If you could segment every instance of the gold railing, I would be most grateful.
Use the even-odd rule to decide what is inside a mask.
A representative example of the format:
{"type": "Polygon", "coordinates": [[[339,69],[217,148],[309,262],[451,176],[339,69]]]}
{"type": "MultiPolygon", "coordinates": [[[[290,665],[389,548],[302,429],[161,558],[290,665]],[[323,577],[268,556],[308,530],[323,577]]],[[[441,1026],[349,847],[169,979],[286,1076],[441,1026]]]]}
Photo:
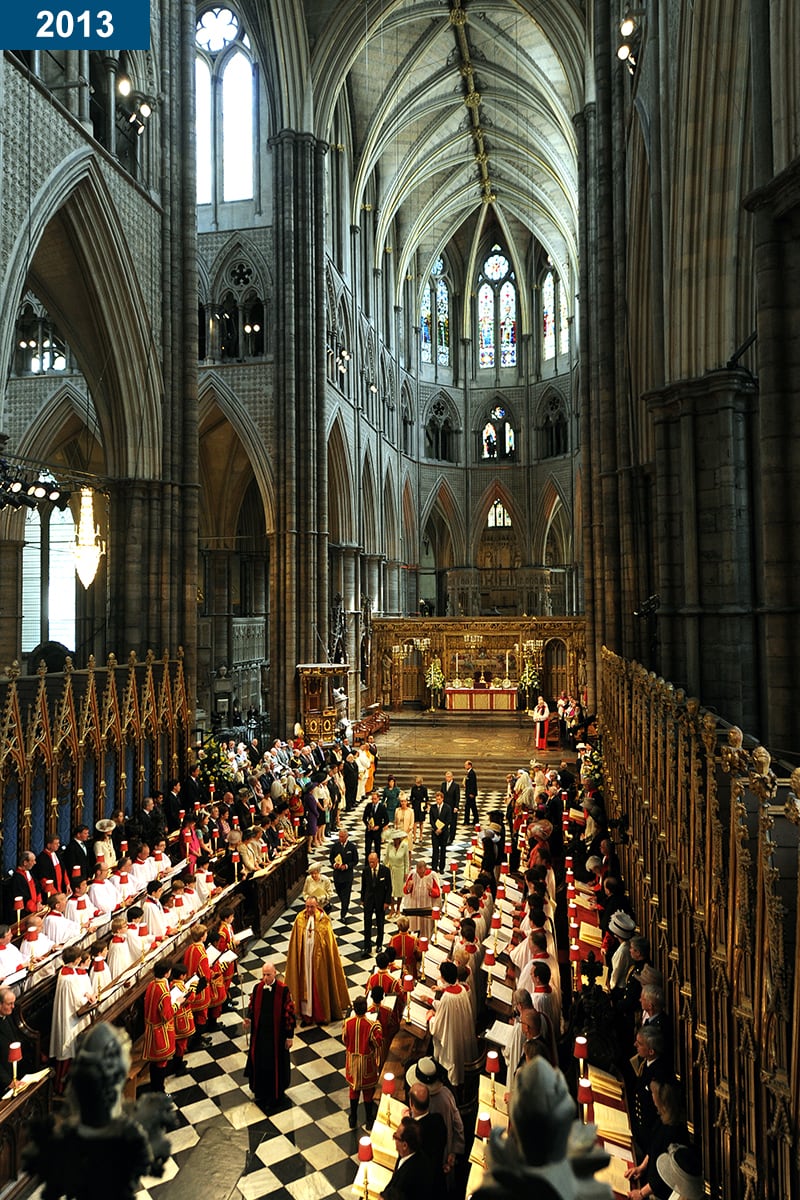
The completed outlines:
{"type": "Polygon", "coordinates": [[[191,733],[182,657],[181,650],[176,660],[158,659],[151,653],[140,663],[132,652],[125,667],[118,664],[113,654],[103,669],[90,660],[87,670],[76,671],[68,658],[64,672],[48,674],[43,664],[36,676],[21,676],[17,663],[8,668],[0,685],[0,817],[3,833],[3,864],[6,869],[15,866],[18,854],[25,849],[41,850],[46,836],[57,834],[66,841],[75,822],[93,824],[119,806],[130,815],[153,788],[165,789],[168,780],[184,772],[191,733]]]}
{"type": "Polygon", "coordinates": [[[677,1026],[676,1066],[684,1087],[695,1138],[702,1151],[709,1194],[720,1198],[799,1200],[800,1014],[798,899],[798,848],[800,844],[800,772],[771,762],[770,755],[674,687],[606,650],[602,660],[600,725],[609,817],[629,822],[629,843],[621,849],[623,867],[641,928],[651,940],[657,964],[664,974],[668,1008],[677,1026]]]}

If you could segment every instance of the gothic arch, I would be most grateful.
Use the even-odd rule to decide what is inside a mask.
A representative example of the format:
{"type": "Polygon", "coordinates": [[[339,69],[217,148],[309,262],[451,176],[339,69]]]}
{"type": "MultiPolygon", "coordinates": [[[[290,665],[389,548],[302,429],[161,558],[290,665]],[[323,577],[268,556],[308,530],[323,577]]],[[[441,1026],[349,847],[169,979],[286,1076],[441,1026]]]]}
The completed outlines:
{"type": "Polygon", "coordinates": [[[220,531],[227,534],[235,531],[239,510],[246,494],[251,476],[255,477],[264,510],[265,533],[273,532],[275,524],[275,488],[272,467],[266,454],[263,440],[241,400],[217,374],[212,371],[206,373],[200,385],[198,418],[200,450],[201,490],[200,518],[201,536],[209,536],[209,526],[212,520],[225,527],[220,531]],[[247,469],[243,469],[242,458],[247,464],[247,469]],[[220,462],[212,461],[217,454],[220,462]],[[219,476],[218,484],[211,482],[219,476]]]}
{"type": "Polygon", "coordinates": [[[383,519],[382,524],[384,536],[384,552],[387,559],[394,562],[400,561],[402,557],[401,542],[397,511],[396,495],[391,467],[386,472],[383,491],[383,519]]]}
{"type": "Polygon", "coordinates": [[[361,542],[364,552],[369,555],[376,555],[380,553],[379,528],[378,496],[370,451],[367,447],[362,467],[361,503],[362,519],[362,537],[361,542]]]}
{"type": "Polygon", "coordinates": [[[67,156],[41,185],[31,204],[29,220],[21,227],[7,266],[3,294],[13,298],[0,317],[0,351],[8,363],[14,334],[18,299],[29,289],[42,301],[66,337],[94,398],[107,474],[142,478],[159,477],[162,469],[162,436],[161,413],[164,384],[152,332],[147,302],[139,286],[137,269],[122,222],[119,208],[110,194],[95,154],[87,147],[67,156]],[[29,260],[29,246],[35,248],[29,260]]]}
{"type": "Polygon", "coordinates": [[[211,283],[209,271],[205,263],[198,259],[197,267],[198,275],[198,300],[200,304],[208,304],[212,296],[211,283]]]}
{"type": "Polygon", "coordinates": [[[543,459],[557,457],[569,453],[570,445],[569,399],[564,390],[551,384],[545,390],[536,407],[535,425],[538,439],[537,458],[543,459]]]}
{"type": "Polygon", "coordinates": [[[551,477],[548,481],[542,495],[537,511],[532,537],[533,559],[549,566],[561,566],[573,562],[573,532],[568,505],[557,482],[551,477]]]}
{"type": "Polygon", "coordinates": [[[222,249],[215,259],[209,271],[211,281],[210,296],[215,299],[226,289],[232,289],[241,296],[250,288],[257,288],[263,300],[274,292],[272,274],[260,250],[251,241],[237,233],[222,249]],[[240,259],[254,273],[248,280],[237,281],[231,277],[231,270],[240,259]]]}
{"type": "Polygon", "coordinates": [[[441,477],[427,499],[420,524],[423,537],[430,541],[434,548],[434,556],[438,570],[447,569],[464,561],[465,535],[462,508],[457,501],[448,482],[441,477]]]}
{"type": "Polygon", "coordinates": [[[19,443],[18,452],[21,456],[37,461],[70,466],[76,470],[92,470],[92,465],[83,454],[78,462],[70,457],[65,444],[77,434],[98,438],[97,417],[92,399],[88,392],[76,387],[73,379],[54,381],[55,385],[52,393],[41,407],[19,443]],[[87,431],[87,412],[91,428],[87,431]]]}
{"type": "Polygon", "coordinates": [[[419,542],[416,505],[410,480],[407,475],[403,483],[401,504],[402,510],[403,552],[403,559],[408,564],[416,564],[419,560],[419,542]]]}
{"type": "Polygon", "coordinates": [[[248,5],[246,27],[258,51],[256,59],[264,65],[261,73],[270,117],[269,132],[274,133],[284,129],[310,132],[313,127],[313,96],[310,84],[310,55],[307,36],[307,25],[301,5],[295,0],[274,0],[268,5],[248,5]]]}
{"type": "Polygon", "coordinates": [[[341,545],[352,545],[356,542],[353,515],[353,473],[341,414],[337,414],[330,429],[327,440],[328,468],[328,509],[329,543],[341,545]]]}
{"type": "Polygon", "coordinates": [[[521,535],[525,525],[524,518],[514,497],[505,486],[495,479],[488,484],[481,496],[476,499],[471,520],[469,532],[470,560],[476,562],[481,542],[487,527],[487,518],[491,507],[498,499],[510,515],[512,523],[510,527],[520,553],[524,550],[521,535]]]}

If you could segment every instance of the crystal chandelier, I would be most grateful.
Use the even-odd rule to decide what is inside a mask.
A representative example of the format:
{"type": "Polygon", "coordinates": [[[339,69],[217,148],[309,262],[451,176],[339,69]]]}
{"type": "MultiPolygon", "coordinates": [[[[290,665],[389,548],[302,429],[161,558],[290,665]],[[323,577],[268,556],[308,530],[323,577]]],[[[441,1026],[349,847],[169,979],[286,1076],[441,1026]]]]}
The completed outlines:
{"type": "Polygon", "coordinates": [[[82,487],[79,523],[73,551],[77,573],[86,590],[95,578],[101,557],[105,554],[106,548],[100,534],[99,526],[95,526],[93,507],[93,490],[88,487],[82,487]]]}

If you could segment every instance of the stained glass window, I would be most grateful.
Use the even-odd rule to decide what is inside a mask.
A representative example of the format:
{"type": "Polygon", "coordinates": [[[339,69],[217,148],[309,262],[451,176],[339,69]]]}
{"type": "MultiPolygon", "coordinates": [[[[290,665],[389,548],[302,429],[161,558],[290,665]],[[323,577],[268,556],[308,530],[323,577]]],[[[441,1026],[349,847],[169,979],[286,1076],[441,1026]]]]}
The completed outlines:
{"type": "Polygon", "coordinates": [[[559,288],[559,328],[560,332],[559,345],[559,354],[566,355],[569,350],[569,335],[568,310],[566,296],[566,289],[562,279],[559,288]]]}
{"type": "Polygon", "coordinates": [[[449,317],[449,292],[447,284],[443,278],[438,278],[436,285],[436,301],[437,361],[439,365],[448,366],[450,362],[449,317]]]}
{"type": "Polygon", "coordinates": [[[446,265],[441,255],[432,266],[430,278],[424,286],[420,315],[420,345],[421,363],[428,364],[435,363],[439,366],[449,366],[451,361],[450,350],[450,300],[449,285],[445,277],[446,265]],[[434,345],[436,356],[434,360],[434,345]]]}
{"type": "Polygon", "coordinates": [[[502,286],[500,294],[500,330],[501,366],[507,367],[516,365],[516,290],[514,284],[507,281],[502,286]]]}
{"type": "Polygon", "coordinates": [[[479,364],[482,368],[495,366],[495,346],[494,291],[488,283],[484,283],[479,290],[478,301],[479,347],[479,364]]]}
{"type": "Polygon", "coordinates": [[[515,446],[515,435],[512,427],[509,423],[505,423],[505,452],[507,456],[511,456],[514,454],[515,446]]]}
{"type": "Polygon", "coordinates": [[[482,439],[482,443],[483,447],[482,456],[485,459],[497,457],[497,435],[495,426],[490,422],[483,428],[482,439]]]}
{"type": "Polygon", "coordinates": [[[498,365],[502,367],[515,367],[517,360],[517,320],[516,287],[509,259],[503,254],[499,245],[494,245],[484,264],[479,278],[478,311],[479,367],[488,368],[498,365]],[[498,343],[500,355],[498,364],[497,355],[498,343]]]}
{"type": "Polygon", "coordinates": [[[491,254],[484,264],[484,272],[487,278],[494,282],[498,282],[506,277],[509,270],[509,263],[506,257],[500,252],[500,246],[493,246],[491,254]]]}
{"type": "Polygon", "coordinates": [[[542,304],[543,357],[545,361],[555,358],[555,315],[554,311],[555,301],[555,293],[554,276],[552,271],[548,271],[544,279],[541,292],[542,304]]]}
{"type": "Polygon", "coordinates": [[[511,518],[501,501],[497,500],[490,506],[486,525],[490,528],[494,528],[511,527],[511,518]]]}
{"type": "Polygon", "coordinates": [[[235,14],[227,8],[219,7],[207,11],[197,20],[196,31],[196,41],[198,45],[212,55],[216,54],[226,46],[236,40],[239,32],[239,21],[235,14]]]}
{"type": "Polygon", "coordinates": [[[426,363],[432,363],[432,320],[431,297],[431,286],[428,282],[424,288],[421,308],[420,321],[421,351],[421,362],[426,363]]]}
{"type": "Polygon", "coordinates": [[[490,416],[493,421],[501,421],[505,418],[506,412],[504,407],[497,405],[491,410],[490,416]]]}

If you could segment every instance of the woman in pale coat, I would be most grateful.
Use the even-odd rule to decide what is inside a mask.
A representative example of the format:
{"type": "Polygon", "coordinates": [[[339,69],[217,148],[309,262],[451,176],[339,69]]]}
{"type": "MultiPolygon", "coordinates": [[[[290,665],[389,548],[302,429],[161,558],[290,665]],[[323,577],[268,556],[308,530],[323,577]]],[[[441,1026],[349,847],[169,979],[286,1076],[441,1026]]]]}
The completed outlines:
{"type": "Polygon", "coordinates": [[[401,831],[406,835],[408,840],[412,839],[414,827],[414,812],[409,803],[408,793],[404,792],[400,794],[399,807],[395,810],[394,819],[394,828],[401,831]]]}
{"type": "MultiPolygon", "coordinates": [[[[390,912],[395,913],[400,911],[400,905],[403,895],[403,888],[410,869],[410,856],[408,839],[405,832],[401,829],[395,829],[389,839],[385,853],[385,864],[390,868],[392,888],[392,905],[390,912]]],[[[411,815],[413,820],[413,812],[409,808],[411,815]]]]}

